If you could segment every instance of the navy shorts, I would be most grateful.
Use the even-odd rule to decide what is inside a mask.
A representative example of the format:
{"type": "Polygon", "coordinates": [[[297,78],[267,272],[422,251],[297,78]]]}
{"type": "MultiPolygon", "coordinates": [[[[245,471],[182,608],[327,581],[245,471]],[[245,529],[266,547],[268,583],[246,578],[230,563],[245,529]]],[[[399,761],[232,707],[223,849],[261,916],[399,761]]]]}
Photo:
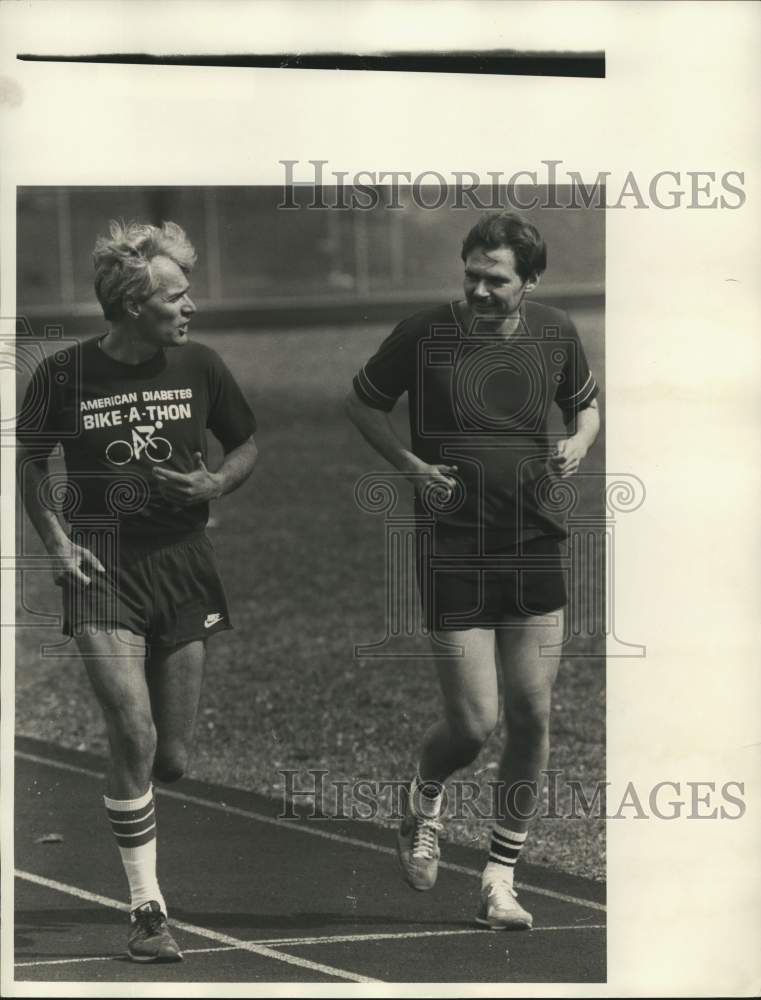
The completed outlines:
{"type": "Polygon", "coordinates": [[[506,619],[544,615],[563,608],[567,602],[566,576],[568,572],[558,539],[544,536],[524,542],[518,547],[491,548],[488,556],[503,559],[503,566],[492,568],[483,565],[484,559],[473,554],[471,546],[455,538],[437,537],[434,557],[429,560],[418,534],[417,555],[417,575],[425,625],[431,631],[497,627],[506,619]]]}
{"type": "Polygon", "coordinates": [[[205,534],[197,534],[172,544],[160,546],[120,542],[117,553],[109,540],[90,537],[77,538],[73,533],[73,540],[95,552],[105,567],[106,573],[92,572],[90,585],[68,584],[63,587],[64,609],[63,633],[70,636],[81,634],[96,626],[100,629],[123,628],[142,636],[151,644],[170,647],[209,636],[232,628],[225,594],[211,543],[205,534]]]}

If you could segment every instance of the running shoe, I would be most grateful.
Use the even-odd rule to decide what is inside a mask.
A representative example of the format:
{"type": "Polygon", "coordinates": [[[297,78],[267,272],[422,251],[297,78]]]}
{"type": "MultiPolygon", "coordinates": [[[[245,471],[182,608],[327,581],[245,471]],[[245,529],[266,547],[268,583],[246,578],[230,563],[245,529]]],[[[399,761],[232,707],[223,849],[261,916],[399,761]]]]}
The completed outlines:
{"type": "Polygon", "coordinates": [[[408,800],[406,811],[399,828],[397,839],[397,851],[401,868],[406,882],[415,890],[424,891],[431,889],[436,882],[440,852],[437,836],[443,827],[437,819],[418,816],[413,811],[408,800]]]}
{"type": "Polygon", "coordinates": [[[508,882],[497,880],[482,887],[480,908],[476,918],[476,923],[494,930],[512,930],[531,929],[533,921],[531,914],[522,907],[518,901],[515,889],[508,882]]]}
{"type": "Polygon", "coordinates": [[[139,906],[131,912],[130,918],[131,926],[127,949],[129,957],[135,962],[175,962],[183,960],[183,955],[168,929],[166,915],[162,912],[160,904],[154,899],[139,906]]]}

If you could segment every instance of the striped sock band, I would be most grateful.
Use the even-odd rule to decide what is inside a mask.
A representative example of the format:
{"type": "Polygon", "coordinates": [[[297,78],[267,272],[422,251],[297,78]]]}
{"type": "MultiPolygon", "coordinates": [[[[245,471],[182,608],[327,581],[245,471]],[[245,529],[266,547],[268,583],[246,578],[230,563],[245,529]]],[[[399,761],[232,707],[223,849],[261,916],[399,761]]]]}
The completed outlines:
{"type": "Polygon", "coordinates": [[[156,870],[156,822],[153,789],[151,784],[146,793],[137,799],[121,800],[104,797],[107,814],[115,837],[129,885],[131,898],[130,909],[152,900],[158,901],[166,914],[166,907],[157,881],[156,870]]]}
{"type": "Polygon", "coordinates": [[[135,849],[156,838],[155,808],[152,785],[143,797],[131,800],[115,800],[104,796],[107,813],[118,846],[135,849]]]}
{"type": "Polygon", "coordinates": [[[527,836],[527,831],[520,832],[510,831],[496,824],[492,831],[488,863],[484,871],[482,881],[491,881],[496,878],[512,884],[515,866],[527,836]]]}

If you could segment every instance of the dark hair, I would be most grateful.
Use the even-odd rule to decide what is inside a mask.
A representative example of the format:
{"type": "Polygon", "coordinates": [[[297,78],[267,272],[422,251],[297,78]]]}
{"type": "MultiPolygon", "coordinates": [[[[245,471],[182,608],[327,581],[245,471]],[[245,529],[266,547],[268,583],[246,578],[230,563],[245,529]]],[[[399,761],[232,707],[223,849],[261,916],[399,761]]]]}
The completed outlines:
{"type": "Polygon", "coordinates": [[[463,242],[461,254],[463,262],[476,247],[483,247],[486,251],[506,247],[512,249],[515,259],[515,269],[524,282],[533,275],[543,273],[547,265],[547,254],[546,245],[537,228],[520,215],[507,211],[486,212],[467,234],[463,242]]]}

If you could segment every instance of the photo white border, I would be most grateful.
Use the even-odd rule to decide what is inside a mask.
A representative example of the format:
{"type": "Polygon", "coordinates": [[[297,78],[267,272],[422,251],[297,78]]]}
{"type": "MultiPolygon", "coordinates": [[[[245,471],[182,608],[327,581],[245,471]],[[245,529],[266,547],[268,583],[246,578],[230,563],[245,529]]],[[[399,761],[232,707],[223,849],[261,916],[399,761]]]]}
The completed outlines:
{"type": "MultiPolygon", "coordinates": [[[[542,170],[542,160],[553,159],[591,179],[605,169],[619,191],[628,172],[647,180],[660,171],[743,171],[745,201],[741,209],[617,209],[608,211],[606,306],[607,469],[638,474],[648,489],[646,505],[617,527],[617,622],[622,638],[648,645],[647,659],[608,662],[608,779],[620,790],[630,781],[646,789],[663,780],[744,781],[747,811],[738,821],[608,821],[608,984],[475,984],[466,991],[482,996],[749,995],[758,991],[761,906],[759,713],[761,681],[758,665],[759,548],[758,395],[761,354],[758,101],[761,79],[761,18],[756,4],[458,3],[163,4],[139,3],[30,3],[0,7],[0,121],[1,317],[15,316],[15,188],[17,184],[281,184],[281,159],[325,158],[335,170],[492,171],[542,170]],[[108,49],[165,51],[250,51],[507,48],[605,50],[606,80],[268,70],[54,65],[17,62],[15,52],[108,49]]],[[[13,629],[2,632],[2,787],[3,913],[9,913],[13,675],[13,629]]],[[[254,995],[254,984],[148,985],[151,995],[254,995]]],[[[2,555],[13,553],[13,472],[2,462],[2,555]]],[[[127,984],[49,984],[48,996],[121,995],[127,984]]],[[[37,995],[38,983],[9,985],[12,920],[2,926],[3,990],[9,995],[37,995]]],[[[304,994],[413,994],[420,990],[404,984],[386,988],[304,987],[304,994]]],[[[12,621],[14,590],[3,573],[2,622],[12,621]]],[[[13,413],[14,399],[4,372],[1,418],[13,413]]],[[[463,988],[435,985],[439,996],[463,995],[463,988]]],[[[295,995],[295,987],[269,987],[265,992],[295,995]]]]}

